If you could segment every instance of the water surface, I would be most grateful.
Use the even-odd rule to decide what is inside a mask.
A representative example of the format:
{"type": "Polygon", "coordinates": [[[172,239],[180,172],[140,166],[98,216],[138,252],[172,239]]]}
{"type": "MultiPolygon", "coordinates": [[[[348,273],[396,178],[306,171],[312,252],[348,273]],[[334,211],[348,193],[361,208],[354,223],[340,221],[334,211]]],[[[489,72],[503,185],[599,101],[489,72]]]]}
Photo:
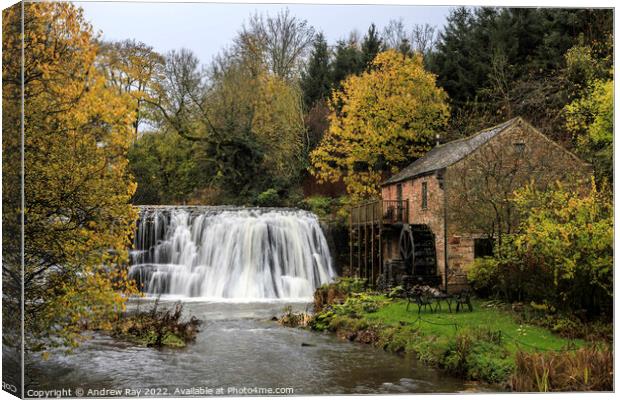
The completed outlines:
{"type": "MultiPolygon", "coordinates": [[[[195,315],[205,322],[196,342],[183,349],[159,349],[141,347],[96,334],[72,354],[66,355],[60,351],[54,351],[47,362],[39,358],[35,361],[33,371],[38,378],[29,387],[33,389],[75,388],[90,389],[121,389],[126,396],[126,389],[139,390],[160,388],[160,395],[183,395],[177,391],[195,388],[222,388],[225,394],[237,394],[244,388],[292,388],[295,395],[324,394],[414,393],[451,393],[469,390],[465,383],[419,363],[412,357],[404,357],[388,353],[371,346],[344,341],[330,334],[321,334],[301,329],[283,328],[269,318],[281,314],[284,306],[291,303],[282,301],[246,302],[210,302],[197,300],[185,303],[185,313],[195,315]]],[[[150,308],[150,301],[141,300],[132,302],[131,307],[150,308]]],[[[309,307],[308,303],[298,302],[292,304],[297,311],[309,307]]],[[[162,301],[163,306],[173,306],[173,301],[162,301]]]]}

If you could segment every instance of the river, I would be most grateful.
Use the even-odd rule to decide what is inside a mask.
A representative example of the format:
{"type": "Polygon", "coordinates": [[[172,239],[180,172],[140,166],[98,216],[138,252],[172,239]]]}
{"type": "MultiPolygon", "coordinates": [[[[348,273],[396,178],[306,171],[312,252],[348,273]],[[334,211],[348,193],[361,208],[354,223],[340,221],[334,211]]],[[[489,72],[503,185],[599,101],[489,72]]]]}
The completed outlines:
{"type": "MultiPolygon", "coordinates": [[[[197,300],[184,302],[184,316],[194,315],[205,322],[195,342],[183,349],[160,349],[140,347],[96,333],[71,354],[66,354],[60,349],[53,351],[47,361],[38,356],[31,372],[36,378],[28,387],[39,390],[80,388],[86,393],[90,390],[121,390],[123,396],[144,395],[149,388],[152,394],[171,395],[200,394],[200,390],[223,388],[224,394],[243,394],[244,388],[261,389],[292,388],[294,395],[327,394],[415,393],[450,393],[472,390],[464,382],[421,364],[413,358],[391,354],[371,346],[344,341],[331,334],[323,334],[301,329],[281,327],[270,318],[282,313],[282,307],[291,303],[279,301],[247,302],[210,302],[197,300]]],[[[130,308],[149,308],[149,300],[131,301],[130,308]]],[[[306,303],[292,303],[294,310],[302,310],[310,306],[306,303]]],[[[173,302],[163,301],[162,306],[173,306],[173,302]]]]}

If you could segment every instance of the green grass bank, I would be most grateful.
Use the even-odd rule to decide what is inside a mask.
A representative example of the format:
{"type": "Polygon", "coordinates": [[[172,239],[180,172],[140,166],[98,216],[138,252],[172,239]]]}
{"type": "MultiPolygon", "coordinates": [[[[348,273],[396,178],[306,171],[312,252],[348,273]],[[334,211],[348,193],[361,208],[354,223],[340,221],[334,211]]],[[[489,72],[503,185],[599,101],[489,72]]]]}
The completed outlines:
{"type": "Polygon", "coordinates": [[[330,331],[344,339],[373,345],[395,353],[412,353],[425,363],[466,379],[498,384],[517,391],[588,390],[613,390],[613,358],[611,347],[606,342],[563,337],[549,329],[530,322],[521,313],[513,311],[511,307],[498,302],[473,300],[474,311],[450,312],[444,302],[441,311],[433,312],[423,309],[419,314],[417,305],[412,303],[407,311],[407,300],[361,290],[354,281],[345,280],[319,288],[315,295],[315,314],[311,316],[295,315],[289,312],[279,321],[286,326],[305,326],[316,331],[330,331]]]}

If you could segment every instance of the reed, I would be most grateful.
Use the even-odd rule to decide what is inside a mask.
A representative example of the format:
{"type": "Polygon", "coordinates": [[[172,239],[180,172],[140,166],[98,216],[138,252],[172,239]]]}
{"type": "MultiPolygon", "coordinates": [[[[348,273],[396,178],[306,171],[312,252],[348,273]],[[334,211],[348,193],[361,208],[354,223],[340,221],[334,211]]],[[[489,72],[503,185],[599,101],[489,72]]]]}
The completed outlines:
{"type": "Polygon", "coordinates": [[[510,379],[510,386],[512,390],[522,392],[582,391],[613,391],[613,350],[609,344],[603,345],[593,345],[573,351],[550,352],[540,353],[529,353],[521,351],[516,354],[516,368],[510,379]]]}

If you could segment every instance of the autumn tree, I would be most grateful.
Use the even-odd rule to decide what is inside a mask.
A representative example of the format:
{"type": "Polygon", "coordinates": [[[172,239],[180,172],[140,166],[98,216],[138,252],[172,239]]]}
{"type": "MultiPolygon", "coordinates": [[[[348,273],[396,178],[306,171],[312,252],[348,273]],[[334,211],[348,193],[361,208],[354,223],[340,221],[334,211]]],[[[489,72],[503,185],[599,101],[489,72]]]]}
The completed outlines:
{"type": "Polygon", "coordinates": [[[552,184],[545,188],[532,184],[517,190],[511,200],[515,209],[522,217],[513,234],[506,236],[500,252],[494,259],[485,259],[474,264],[468,274],[475,286],[498,293],[504,301],[530,301],[570,313],[578,313],[581,317],[611,320],[613,315],[613,201],[609,189],[597,187],[593,181],[589,185],[575,190],[559,183],[552,184]]]}
{"type": "Polygon", "coordinates": [[[19,53],[21,49],[21,2],[3,11],[2,20],[2,187],[2,321],[3,381],[17,388],[17,396],[21,395],[22,381],[21,377],[22,331],[21,327],[22,315],[22,275],[21,264],[23,207],[21,190],[22,176],[21,162],[23,153],[21,130],[22,126],[21,113],[21,57],[19,53]]]}
{"type": "Polygon", "coordinates": [[[336,181],[342,177],[347,187],[347,191],[354,201],[376,196],[384,173],[395,173],[404,166],[425,154],[431,147],[435,137],[445,125],[449,115],[445,92],[435,86],[435,77],[424,69],[421,56],[408,57],[391,50],[379,54],[375,59],[372,70],[357,76],[351,76],[343,82],[342,89],[334,93],[330,106],[330,126],[320,145],[311,154],[311,173],[321,181],[336,181]]]}
{"type": "Polygon", "coordinates": [[[148,100],[154,96],[155,92],[154,87],[161,78],[164,60],[162,56],[154,51],[152,47],[134,40],[127,40],[119,42],[100,42],[96,63],[105,75],[107,83],[116,89],[122,94],[128,93],[133,99],[134,118],[133,125],[135,138],[138,137],[139,128],[143,125],[152,122],[153,116],[148,100]]]}
{"type": "MultiPolygon", "coordinates": [[[[38,350],[53,344],[77,345],[83,325],[101,325],[122,310],[127,294],[133,293],[133,286],[126,277],[127,250],[137,214],[129,203],[135,186],[127,172],[126,152],[132,137],[133,109],[130,98],[106,86],[105,78],[95,67],[97,49],[91,27],[85,20],[81,10],[69,3],[25,3],[23,76],[25,108],[24,121],[24,209],[11,208],[10,213],[24,213],[24,264],[25,312],[24,319],[27,350],[38,350]]],[[[19,102],[20,66],[22,55],[20,41],[8,35],[3,37],[3,103],[12,114],[15,110],[9,105],[19,102]]],[[[4,13],[3,26],[13,33],[21,18],[19,7],[13,7],[4,13]]],[[[3,278],[19,275],[18,265],[3,265],[3,278]]],[[[10,138],[19,137],[20,124],[3,127],[10,138]]],[[[19,153],[19,143],[3,143],[4,150],[19,153]]]]}
{"type": "Polygon", "coordinates": [[[174,131],[187,140],[194,143],[192,158],[203,174],[197,182],[213,191],[221,191],[220,201],[241,204],[252,203],[256,196],[264,190],[274,187],[286,188],[299,175],[303,145],[307,140],[303,126],[303,100],[298,85],[270,71],[269,66],[247,55],[243,50],[235,47],[222,53],[206,70],[201,68],[197,58],[188,50],[174,51],[168,54],[157,100],[152,103],[159,110],[166,128],[174,131]]]}

